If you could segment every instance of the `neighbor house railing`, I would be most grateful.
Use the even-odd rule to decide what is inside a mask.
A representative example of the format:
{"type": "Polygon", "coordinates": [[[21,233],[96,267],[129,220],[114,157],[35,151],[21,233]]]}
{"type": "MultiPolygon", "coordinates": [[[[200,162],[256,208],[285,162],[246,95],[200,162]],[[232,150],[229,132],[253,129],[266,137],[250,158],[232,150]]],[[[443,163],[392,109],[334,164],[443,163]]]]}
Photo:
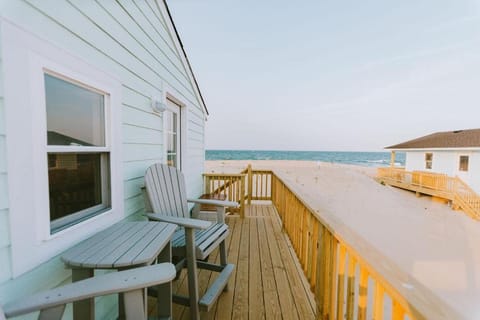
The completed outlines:
{"type": "MultiPolygon", "coordinates": [[[[253,170],[250,165],[242,174],[246,175],[245,193],[247,200],[271,200],[277,209],[285,231],[289,237],[316,299],[317,305],[317,319],[330,320],[339,319],[408,320],[433,319],[440,320],[461,319],[461,317],[407,274],[398,269],[392,262],[340,221],[324,215],[310,206],[301,196],[295,192],[295,187],[273,171],[263,170],[253,170]]],[[[426,182],[435,185],[442,185],[440,180],[426,182]]]]}
{"type": "Polygon", "coordinates": [[[428,172],[414,171],[408,171],[398,168],[387,167],[387,168],[378,168],[376,180],[394,186],[424,194],[430,195],[443,198],[452,201],[452,208],[460,208],[469,216],[476,220],[480,220],[480,196],[458,177],[451,177],[445,174],[437,174],[428,172]]]}

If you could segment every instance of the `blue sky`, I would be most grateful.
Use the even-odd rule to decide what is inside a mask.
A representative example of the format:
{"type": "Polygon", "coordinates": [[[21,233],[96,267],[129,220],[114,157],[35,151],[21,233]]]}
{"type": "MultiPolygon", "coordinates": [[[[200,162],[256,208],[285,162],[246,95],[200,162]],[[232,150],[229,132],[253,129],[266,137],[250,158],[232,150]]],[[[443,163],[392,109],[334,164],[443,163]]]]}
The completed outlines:
{"type": "Polygon", "coordinates": [[[206,138],[206,149],[309,150],[346,151],[381,151],[383,147],[433,132],[480,127],[480,0],[410,0],[398,1],[376,0],[314,1],[256,0],[229,1],[225,0],[168,0],[169,6],[211,115],[207,121],[206,138]]]}

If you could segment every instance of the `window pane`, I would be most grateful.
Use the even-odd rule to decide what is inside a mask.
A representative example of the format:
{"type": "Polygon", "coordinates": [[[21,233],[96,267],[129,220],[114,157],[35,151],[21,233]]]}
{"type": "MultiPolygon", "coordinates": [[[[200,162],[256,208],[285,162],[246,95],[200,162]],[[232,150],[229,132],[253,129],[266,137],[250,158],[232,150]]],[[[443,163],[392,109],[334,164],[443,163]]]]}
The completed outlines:
{"type": "Polygon", "coordinates": [[[49,173],[50,217],[50,221],[55,221],[75,213],[82,211],[90,215],[108,207],[110,203],[110,197],[108,192],[108,188],[109,174],[108,168],[101,168],[108,165],[108,154],[104,153],[89,154],[75,153],[48,153],[49,173]],[[96,208],[90,212],[84,211],[90,208],[96,208]]]}
{"type": "Polygon", "coordinates": [[[175,134],[168,134],[167,139],[167,153],[176,153],[177,151],[177,143],[176,138],[177,138],[175,134]]]}
{"type": "Polygon", "coordinates": [[[47,74],[45,74],[45,86],[47,117],[47,135],[48,145],[70,145],[93,146],[105,146],[104,107],[104,95],[47,74]]]}
{"type": "Polygon", "coordinates": [[[168,154],[167,157],[167,165],[173,167],[177,167],[177,155],[175,154],[168,154]]]}
{"type": "Polygon", "coordinates": [[[460,156],[460,161],[459,170],[462,171],[468,171],[469,156],[460,156]]]}

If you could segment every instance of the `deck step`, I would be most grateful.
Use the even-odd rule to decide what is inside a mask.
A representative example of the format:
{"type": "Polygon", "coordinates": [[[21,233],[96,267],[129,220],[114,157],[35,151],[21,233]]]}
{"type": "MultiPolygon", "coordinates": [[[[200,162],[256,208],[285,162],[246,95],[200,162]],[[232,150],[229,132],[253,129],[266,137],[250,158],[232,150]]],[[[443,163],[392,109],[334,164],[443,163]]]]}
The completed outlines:
{"type": "Polygon", "coordinates": [[[219,296],[227,284],[230,276],[233,271],[235,267],[233,264],[227,264],[223,269],[204,295],[200,300],[199,303],[200,310],[208,312],[219,296]]]}

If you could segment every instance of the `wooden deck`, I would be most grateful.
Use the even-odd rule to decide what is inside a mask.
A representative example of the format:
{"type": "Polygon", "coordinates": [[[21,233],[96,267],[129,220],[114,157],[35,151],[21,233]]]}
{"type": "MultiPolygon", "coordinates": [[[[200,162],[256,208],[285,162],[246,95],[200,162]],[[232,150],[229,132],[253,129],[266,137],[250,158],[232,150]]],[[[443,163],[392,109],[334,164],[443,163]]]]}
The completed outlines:
{"type": "MultiPolygon", "coordinates": [[[[228,216],[227,221],[231,229],[231,233],[227,239],[228,255],[228,261],[237,266],[229,282],[229,291],[222,294],[217,302],[208,313],[201,313],[202,319],[314,319],[316,307],[313,295],[296,256],[286,234],[282,231],[281,222],[274,206],[270,204],[254,204],[246,207],[244,220],[237,216],[228,216]]],[[[186,271],[182,271],[181,277],[173,283],[174,292],[187,293],[186,271]]],[[[174,319],[189,319],[189,308],[173,304],[174,319]]],[[[199,273],[199,279],[201,292],[211,280],[211,272],[202,269],[199,273]]],[[[210,260],[218,259],[216,251],[210,256],[210,260]]],[[[154,306],[151,306],[151,313],[153,316],[154,306]]]]}

